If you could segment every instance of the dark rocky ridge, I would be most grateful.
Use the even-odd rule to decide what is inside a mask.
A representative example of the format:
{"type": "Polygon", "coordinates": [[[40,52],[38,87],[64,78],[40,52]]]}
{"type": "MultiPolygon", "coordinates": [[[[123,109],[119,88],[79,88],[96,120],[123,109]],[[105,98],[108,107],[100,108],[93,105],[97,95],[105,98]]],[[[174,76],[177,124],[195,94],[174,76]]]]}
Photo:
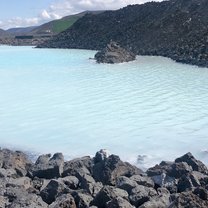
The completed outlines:
{"type": "Polygon", "coordinates": [[[52,156],[49,154],[40,156],[35,163],[32,163],[25,154],[19,151],[14,152],[6,149],[0,149],[0,208],[7,208],[89,208],[133,208],[137,207],[144,208],[174,208],[185,207],[208,208],[208,169],[203,163],[195,159],[190,152],[172,162],[162,162],[144,172],[131,164],[121,161],[119,157],[115,155],[108,156],[104,150],[97,152],[94,158],[84,157],[65,162],[62,153],[57,153],[52,156]]]}
{"type": "Polygon", "coordinates": [[[62,48],[66,48],[89,49],[100,50],[106,46],[111,40],[115,41],[125,48],[129,49],[133,52],[140,55],[159,55],[171,58],[179,62],[194,64],[200,66],[208,67],[208,4],[207,0],[169,0],[171,1],[155,2],[151,2],[140,5],[132,5],[116,11],[109,11],[96,15],[86,15],[75,23],[72,27],[40,45],[37,47],[62,48]]]}

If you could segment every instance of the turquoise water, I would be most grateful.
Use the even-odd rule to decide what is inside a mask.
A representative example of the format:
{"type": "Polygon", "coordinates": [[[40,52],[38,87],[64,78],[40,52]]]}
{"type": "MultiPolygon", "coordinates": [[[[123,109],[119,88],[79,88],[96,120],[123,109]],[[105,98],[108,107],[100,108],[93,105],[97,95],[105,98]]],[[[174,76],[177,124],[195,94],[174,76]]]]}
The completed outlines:
{"type": "Polygon", "coordinates": [[[79,50],[66,50],[34,49],[30,47],[18,47],[0,46],[0,146],[14,148],[40,153],[44,153],[61,151],[68,157],[74,157],[86,155],[92,155],[101,148],[106,148],[112,153],[120,155],[122,159],[147,167],[162,160],[171,160],[178,156],[190,151],[198,158],[207,161],[208,138],[208,69],[176,63],[170,59],[159,57],[142,57],[138,56],[136,61],[117,65],[97,64],[88,58],[94,56],[95,51],[79,50]],[[138,154],[142,156],[143,160],[137,161],[138,154]]]}

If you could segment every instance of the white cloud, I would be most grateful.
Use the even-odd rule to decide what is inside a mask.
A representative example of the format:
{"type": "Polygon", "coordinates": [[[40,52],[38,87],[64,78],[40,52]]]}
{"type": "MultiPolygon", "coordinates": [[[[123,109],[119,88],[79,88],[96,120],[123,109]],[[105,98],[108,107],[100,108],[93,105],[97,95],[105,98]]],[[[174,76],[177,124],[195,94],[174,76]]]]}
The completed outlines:
{"type": "Polygon", "coordinates": [[[44,19],[50,19],[51,17],[49,13],[45,10],[43,10],[40,15],[41,18],[44,19]]]}
{"type": "MultiPolygon", "coordinates": [[[[59,1],[55,3],[50,6],[50,10],[53,12],[55,12],[61,16],[65,16],[64,15],[83,11],[88,10],[112,10],[121,8],[131,4],[139,4],[144,3],[149,1],[151,0],[104,0],[106,1],[100,0],[59,0],[59,1]]],[[[154,0],[157,1],[162,1],[160,0],[154,0]]]]}
{"type": "Polygon", "coordinates": [[[39,18],[40,22],[42,20],[48,20],[57,19],[61,18],[61,16],[53,12],[47,11],[48,10],[44,10],[40,13],[39,18]]]}
{"type": "Polygon", "coordinates": [[[5,28],[20,27],[25,27],[29,26],[36,25],[38,24],[39,20],[37,17],[33,18],[26,18],[17,17],[4,21],[0,21],[0,28],[5,28]]]}
{"type": "MultiPolygon", "coordinates": [[[[42,10],[37,16],[38,17],[29,18],[25,18],[17,17],[9,20],[3,21],[0,20],[0,28],[22,27],[32,26],[35,25],[39,25],[43,23],[54,19],[58,19],[64,16],[69,15],[88,10],[112,10],[121,8],[130,4],[139,4],[144,3],[151,0],[104,0],[106,1],[100,0],[59,0],[52,4],[47,8],[42,10]]],[[[162,1],[160,0],[154,0],[157,1],[162,1]]]]}

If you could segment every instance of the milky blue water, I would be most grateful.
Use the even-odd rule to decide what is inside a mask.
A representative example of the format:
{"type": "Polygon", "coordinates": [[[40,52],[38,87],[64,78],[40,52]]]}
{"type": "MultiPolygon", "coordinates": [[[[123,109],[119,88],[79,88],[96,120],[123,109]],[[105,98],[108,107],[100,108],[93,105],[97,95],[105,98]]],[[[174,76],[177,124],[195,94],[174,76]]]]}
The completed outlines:
{"type": "Polygon", "coordinates": [[[122,159],[132,162],[136,162],[138,154],[142,156],[143,160],[138,161],[137,165],[147,167],[162,160],[171,160],[190,151],[198,158],[207,163],[208,135],[208,69],[176,63],[170,59],[159,57],[138,56],[135,62],[114,65],[102,64],[96,64],[94,60],[88,60],[95,55],[95,51],[80,50],[42,49],[34,49],[30,47],[18,47],[0,46],[0,146],[13,148],[41,153],[63,152],[68,157],[74,157],[86,155],[92,155],[101,148],[106,148],[112,153],[120,155],[122,159]]]}

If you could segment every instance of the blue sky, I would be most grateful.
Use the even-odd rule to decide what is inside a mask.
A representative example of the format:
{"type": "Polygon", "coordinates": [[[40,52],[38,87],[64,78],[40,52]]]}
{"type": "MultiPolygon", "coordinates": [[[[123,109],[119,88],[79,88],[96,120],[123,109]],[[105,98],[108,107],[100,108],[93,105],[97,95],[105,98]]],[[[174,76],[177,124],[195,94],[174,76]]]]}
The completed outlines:
{"type": "MultiPolygon", "coordinates": [[[[58,19],[64,16],[73,14],[87,10],[99,10],[114,9],[118,9],[127,5],[132,4],[137,4],[144,3],[150,0],[0,0],[0,28],[5,29],[16,27],[23,27],[37,25],[50,21],[54,19],[58,19]]],[[[154,0],[159,1],[161,0],[154,0]]]]}
{"type": "Polygon", "coordinates": [[[38,12],[47,7],[52,1],[53,0],[0,0],[0,19],[6,19],[14,17],[23,17],[36,16],[38,12]]]}

